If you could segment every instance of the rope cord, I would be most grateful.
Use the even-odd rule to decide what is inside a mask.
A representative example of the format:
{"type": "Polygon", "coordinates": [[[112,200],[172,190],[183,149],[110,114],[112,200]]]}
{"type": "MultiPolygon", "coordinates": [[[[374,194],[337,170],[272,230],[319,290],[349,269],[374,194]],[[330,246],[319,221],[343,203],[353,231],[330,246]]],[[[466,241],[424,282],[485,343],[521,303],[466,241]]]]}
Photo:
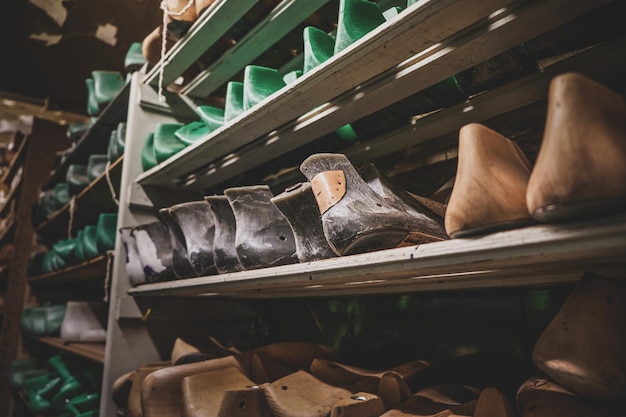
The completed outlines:
{"type": "Polygon", "coordinates": [[[170,62],[164,58],[166,53],[167,20],[167,16],[181,16],[188,11],[191,6],[196,2],[193,0],[188,0],[187,4],[178,12],[173,12],[168,9],[167,5],[166,0],[162,0],[160,7],[163,11],[162,33],[161,52],[161,66],[159,70],[158,97],[160,102],[164,102],[165,98],[163,94],[163,84],[164,70],[165,66],[170,62]]]}
{"type": "Polygon", "coordinates": [[[107,182],[113,201],[119,206],[119,201],[116,194],[113,183],[112,182],[110,178],[110,167],[111,163],[112,162],[108,161],[105,170],[105,175],[107,182]]]}

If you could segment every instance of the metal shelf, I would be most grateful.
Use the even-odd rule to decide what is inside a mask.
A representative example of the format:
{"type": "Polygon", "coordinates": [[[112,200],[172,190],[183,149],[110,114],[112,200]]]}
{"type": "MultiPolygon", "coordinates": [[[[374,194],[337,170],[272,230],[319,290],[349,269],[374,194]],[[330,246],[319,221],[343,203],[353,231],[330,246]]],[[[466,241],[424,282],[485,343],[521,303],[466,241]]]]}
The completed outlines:
{"type": "Polygon", "coordinates": [[[591,270],[611,276],[622,275],[626,268],[626,215],[614,217],[594,219],[581,222],[553,225],[538,225],[471,238],[458,239],[317,261],[220,275],[141,285],[128,291],[129,295],[137,297],[215,295],[241,297],[281,297],[398,292],[428,291],[549,285],[577,281],[585,270],[591,270]]]}
{"type": "MultiPolygon", "coordinates": [[[[139,176],[136,181],[143,186],[155,185],[197,191],[205,189],[217,182],[210,177],[239,161],[241,149],[252,144],[258,148],[272,144],[284,134],[299,137],[292,147],[303,145],[351,121],[355,114],[364,116],[422,90],[445,78],[479,63],[510,48],[599,7],[603,2],[592,3],[580,1],[551,0],[546,2],[521,1],[511,5],[506,2],[490,1],[447,1],[423,2],[402,12],[397,18],[385,23],[346,49],[221,128],[211,133],[203,140],[183,150],[166,161],[139,176]]],[[[277,147],[272,147],[272,154],[276,156],[277,147]]]]}

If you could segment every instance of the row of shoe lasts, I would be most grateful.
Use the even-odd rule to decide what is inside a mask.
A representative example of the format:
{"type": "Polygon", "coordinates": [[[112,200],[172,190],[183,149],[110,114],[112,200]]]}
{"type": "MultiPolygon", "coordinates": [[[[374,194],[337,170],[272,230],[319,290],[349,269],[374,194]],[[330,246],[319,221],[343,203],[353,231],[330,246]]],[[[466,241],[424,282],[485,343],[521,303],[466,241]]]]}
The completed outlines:
{"type": "MultiPolygon", "coordinates": [[[[226,348],[211,338],[201,346],[194,346],[179,338],[174,344],[170,361],[147,364],[118,378],[113,386],[113,401],[131,417],[167,417],[171,416],[202,417],[238,415],[294,417],[321,416],[395,417],[458,416],[491,417],[512,417],[518,415],[505,394],[494,384],[502,384],[493,372],[502,370],[483,368],[487,378],[477,375],[473,356],[456,358],[452,365],[432,365],[422,360],[415,360],[384,371],[372,371],[337,362],[337,353],[325,346],[299,342],[279,342],[242,352],[234,348],[226,348]],[[465,385],[467,380],[485,380],[486,386],[465,385]]],[[[509,375],[519,387],[514,405],[522,417],[623,416],[623,406],[626,399],[626,316],[625,311],[626,289],[622,283],[589,273],[576,286],[557,314],[543,331],[534,348],[532,359],[539,369],[533,377],[509,375]]]]}
{"type": "MultiPolygon", "coordinates": [[[[303,68],[283,75],[275,69],[250,64],[245,68],[243,82],[232,81],[227,84],[224,109],[214,108],[196,109],[201,120],[187,125],[173,125],[163,130],[159,128],[146,139],[144,171],[159,163],[227,123],[338,53],[386,21],[398,15],[400,8],[395,7],[383,12],[376,3],[365,0],[342,0],[339,5],[339,19],[335,37],[313,26],[306,26],[303,32],[303,68]],[[209,120],[204,120],[208,113],[209,120]]],[[[472,95],[498,86],[518,77],[539,70],[535,57],[541,56],[542,48],[530,43],[509,50],[487,61],[452,76],[389,107],[339,128],[336,132],[344,139],[351,142],[360,139],[365,139],[385,132],[407,122],[413,116],[426,113],[461,102],[472,95]]],[[[408,0],[407,7],[417,2],[408,0]]]]}
{"type": "Polygon", "coordinates": [[[35,415],[53,415],[61,417],[97,417],[99,413],[102,371],[101,366],[95,366],[82,371],[72,371],[61,355],[55,355],[48,359],[45,367],[41,367],[36,359],[24,359],[15,361],[11,365],[10,375],[12,388],[23,393],[31,411],[35,415]]]}
{"type": "MultiPolygon", "coordinates": [[[[160,163],[224,125],[255,106],[302,75],[341,51],[362,37],[385,21],[385,16],[376,3],[365,0],[341,0],[340,5],[340,20],[337,30],[336,39],[313,26],[309,26],[304,29],[304,62],[302,70],[293,71],[283,76],[276,69],[253,65],[245,66],[243,82],[231,81],[227,83],[224,109],[208,106],[200,106],[196,110],[200,120],[186,125],[180,124],[169,124],[157,125],[155,132],[148,134],[142,153],[142,166],[145,171],[160,163]]],[[[354,134],[348,127],[337,130],[344,139],[354,140],[354,134]]]]}
{"type": "Polygon", "coordinates": [[[555,77],[550,86],[546,126],[537,161],[531,173],[530,163],[516,144],[482,125],[470,124],[460,130],[457,176],[446,209],[433,201],[410,194],[395,185],[372,165],[366,165],[358,172],[343,154],[315,154],[306,159],[299,167],[309,182],[297,184],[275,197],[267,186],[235,187],[224,190],[224,196],[206,196],[207,205],[202,202],[187,203],[160,210],[164,221],[136,227],[123,233],[129,255],[128,273],[133,284],[168,279],[232,272],[418,244],[524,226],[536,221],[553,222],[623,210],[626,199],[626,104],[621,96],[581,74],[568,73],[555,77]]]}
{"type": "Polygon", "coordinates": [[[53,244],[50,250],[37,252],[29,259],[28,272],[29,277],[35,276],[60,270],[72,265],[79,264],[104,254],[108,251],[114,249],[115,240],[117,225],[117,213],[100,213],[96,225],[88,225],[78,231],[76,237],[59,240],[53,244]]]}
{"type": "Polygon", "coordinates": [[[53,336],[58,337],[67,342],[104,342],[106,334],[105,328],[106,316],[106,307],[103,303],[76,301],[69,301],[65,304],[47,304],[28,307],[23,310],[20,323],[22,332],[27,335],[33,337],[53,336]]]}

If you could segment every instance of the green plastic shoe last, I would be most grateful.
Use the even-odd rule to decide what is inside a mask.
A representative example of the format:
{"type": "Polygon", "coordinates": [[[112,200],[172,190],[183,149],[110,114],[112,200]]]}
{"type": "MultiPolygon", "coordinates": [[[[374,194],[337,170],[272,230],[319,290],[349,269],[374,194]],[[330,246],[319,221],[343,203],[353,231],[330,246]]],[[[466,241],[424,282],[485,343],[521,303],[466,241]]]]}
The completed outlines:
{"type": "Polygon", "coordinates": [[[63,239],[56,242],[52,247],[52,251],[56,252],[60,257],[68,263],[72,263],[74,259],[74,254],[77,242],[77,238],[71,238],[69,239],[63,239]]]}
{"type": "Polygon", "coordinates": [[[70,195],[77,195],[88,185],[90,181],[86,165],[81,165],[73,164],[68,167],[66,174],[66,182],[68,187],[68,191],[70,195]]]}
{"type": "Polygon", "coordinates": [[[109,161],[112,163],[118,159],[124,153],[125,141],[126,127],[126,123],[122,122],[118,124],[118,125],[116,130],[112,131],[111,135],[108,149],[107,154],[109,161]]]}
{"type": "Polygon", "coordinates": [[[67,132],[67,136],[73,143],[77,143],[90,128],[94,124],[90,121],[84,122],[76,122],[69,124],[67,132]]]}
{"type": "Polygon", "coordinates": [[[104,109],[113,99],[123,87],[126,82],[120,73],[116,71],[109,71],[97,70],[92,72],[92,78],[94,82],[94,97],[100,109],[104,109]]]}
{"type": "Polygon", "coordinates": [[[71,374],[61,356],[59,355],[55,355],[48,360],[48,364],[54,368],[60,376],[62,383],[58,391],[52,396],[52,405],[59,410],[65,411],[65,406],[72,398],[77,397],[82,394],[83,384],[79,381],[71,374]]]}
{"type": "Polygon", "coordinates": [[[65,305],[43,305],[28,308],[23,311],[21,321],[21,329],[27,334],[39,337],[40,336],[56,334],[60,331],[61,324],[65,315],[66,307],[65,305]]]}
{"type": "Polygon", "coordinates": [[[129,72],[133,72],[139,70],[146,62],[146,61],[142,53],[142,44],[139,42],[132,42],[125,56],[124,61],[124,66],[125,70],[129,72]]]}
{"type": "Polygon", "coordinates": [[[85,260],[93,259],[99,255],[97,244],[97,225],[88,225],[84,227],[82,237],[82,247],[83,253],[85,260]]]}
{"type": "Polygon", "coordinates": [[[55,271],[62,269],[66,266],[66,262],[59,254],[54,251],[49,251],[44,254],[42,265],[42,273],[46,274],[55,271]]]}
{"type": "Polygon", "coordinates": [[[87,107],[87,111],[90,116],[98,116],[100,112],[99,106],[95,96],[95,86],[93,78],[87,78],[85,82],[87,89],[88,94],[87,107]]]}
{"type": "Polygon", "coordinates": [[[185,147],[199,141],[205,137],[211,132],[208,126],[203,122],[199,121],[195,121],[183,126],[174,132],[176,136],[185,146],[185,147]]]}
{"type": "Polygon", "coordinates": [[[68,184],[64,183],[59,183],[55,185],[54,194],[54,202],[57,210],[70,202],[71,198],[68,184]]]}
{"type": "Polygon", "coordinates": [[[419,3],[422,0],[407,0],[407,7],[410,7],[411,5],[419,3]]]}
{"type": "Polygon", "coordinates": [[[97,246],[99,254],[105,254],[109,250],[113,250],[115,246],[115,241],[117,229],[117,213],[100,213],[97,224],[97,231],[96,235],[97,239],[97,246]]]}
{"type": "Polygon", "coordinates": [[[84,230],[82,229],[77,232],[76,239],[77,241],[74,252],[74,256],[77,262],[80,263],[84,262],[86,259],[84,249],[84,242],[83,240],[84,230]]]}
{"type": "Polygon", "coordinates": [[[288,85],[294,82],[300,77],[304,74],[302,70],[294,70],[289,72],[283,76],[283,81],[284,81],[286,85],[288,85]]]}
{"type": "Polygon", "coordinates": [[[222,126],[223,126],[225,118],[225,110],[221,108],[210,106],[199,106],[196,108],[196,112],[200,118],[208,127],[212,131],[216,130],[222,126]]]}
{"type": "Polygon", "coordinates": [[[69,411],[75,416],[99,409],[100,401],[100,395],[96,393],[83,393],[69,400],[65,407],[69,411]]]}
{"type": "Polygon", "coordinates": [[[340,0],[337,32],[334,50],[334,54],[337,54],[361,38],[386,21],[379,7],[376,3],[366,0],[340,0]]]}
{"type": "Polygon", "coordinates": [[[358,140],[359,138],[358,134],[356,132],[350,124],[346,124],[335,131],[341,138],[349,142],[354,142],[358,140]]]}
{"type": "Polygon", "coordinates": [[[154,133],[149,133],[144,143],[142,150],[141,157],[142,167],[143,171],[147,171],[157,165],[157,160],[155,155],[154,144],[154,133]]]}
{"type": "Polygon", "coordinates": [[[304,48],[304,56],[303,73],[305,74],[328,59],[333,56],[335,45],[335,40],[332,36],[317,28],[312,26],[308,26],[303,30],[304,48]]]}
{"type": "Polygon", "coordinates": [[[244,112],[243,97],[244,85],[243,83],[231,81],[227,83],[227,90],[225,100],[224,123],[227,123],[234,119],[244,112]]]}
{"type": "MultiPolygon", "coordinates": [[[[36,371],[40,370],[37,360],[33,358],[29,358],[25,359],[18,359],[11,362],[9,375],[12,388],[18,388],[22,386],[24,379],[26,379],[29,371],[36,371]]],[[[46,372],[43,370],[42,374],[46,372]]]]}
{"type": "Polygon", "coordinates": [[[83,372],[84,379],[86,380],[91,391],[96,392],[101,392],[102,386],[103,372],[103,368],[100,364],[89,368],[83,372]]]}
{"type": "Polygon", "coordinates": [[[108,160],[108,156],[105,154],[92,154],[89,158],[87,168],[87,174],[90,182],[94,181],[97,178],[104,173],[108,160]]]}
{"type": "Polygon", "coordinates": [[[25,381],[23,387],[27,397],[31,411],[36,415],[47,412],[52,409],[52,402],[45,397],[57,391],[62,383],[62,379],[55,373],[48,373],[38,377],[32,378],[25,381]]]}
{"type": "Polygon", "coordinates": [[[244,71],[244,89],[243,93],[244,111],[251,109],[253,107],[277,91],[286,86],[286,85],[277,69],[253,65],[247,65],[244,71]]]}
{"type": "Polygon", "coordinates": [[[176,123],[158,123],[154,135],[154,153],[158,164],[162,162],[179,152],[187,146],[176,137],[175,132],[184,125],[176,123]]]}

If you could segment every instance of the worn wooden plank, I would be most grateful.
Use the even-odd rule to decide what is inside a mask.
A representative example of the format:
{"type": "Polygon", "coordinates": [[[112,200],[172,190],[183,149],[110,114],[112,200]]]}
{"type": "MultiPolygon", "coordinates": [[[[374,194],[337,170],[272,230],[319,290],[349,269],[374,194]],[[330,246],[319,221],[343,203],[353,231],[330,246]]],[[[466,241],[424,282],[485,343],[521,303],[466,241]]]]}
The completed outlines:
{"type": "MultiPolygon", "coordinates": [[[[75,197],[72,231],[74,232],[83,228],[87,225],[96,223],[100,213],[117,211],[117,205],[112,197],[105,173],[103,173],[78,194],[75,197]]],[[[49,217],[37,227],[37,233],[43,237],[51,239],[67,238],[70,215],[70,202],[49,217]]],[[[119,190],[123,157],[121,157],[109,167],[109,177],[113,185],[117,197],[119,190]]]]}
{"type": "Polygon", "coordinates": [[[170,85],[204,53],[213,45],[241,18],[259,1],[257,0],[218,0],[203,13],[184,36],[168,51],[159,64],[154,66],[147,74],[143,80],[146,84],[158,85],[161,71],[163,71],[162,80],[164,86],[170,85]]]}
{"type": "Polygon", "coordinates": [[[42,343],[56,348],[65,352],[69,353],[100,363],[104,363],[104,359],[105,343],[90,343],[68,342],[56,337],[42,337],[37,339],[42,343]]]}
{"type": "Polygon", "coordinates": [[[227,125],[213,132],[202,141],[187,148],[140,176],[138,180],[141,184],[168,185],[173,186],[177,183],[176,179],[228,154],[345,92],[395,66],[416,53],[427,49],[479,20],[509,3],[502,0],[468,0],[462,1],[450,0],[426,1],[418,2],[418,7],[408,8],[397,18],[383,24],[338,54],[274,94],[266,100],[238,117],[227,125]]]}
{"type": "Polygon", "coordinates": [[[23,137],[19,146],[5,171],[0,179],[1,184],[10,185],[9,183],[16,173],[22,164],[25,153],[26,145],[28,136],[23,137]]]}
{"type": "Polygon", "coordinates": [[[206,97],[228,81],[241,70],[286,35],[305,19],[330,0],[284,0],[261,22],[233,47],[225,52],[217,61],[208,68],[202,71],[198,76],[182,89],[181,94],[193,97],[206,97]]]}
{"type": "Polygon", "coordinates": [[[184,294],[269,292],[283,288],[305,290],[311,286],[335,284],[334,289],[339,289],[348,294],[355,290],[359,282],[378,282],[392,291],[395,285],[397,291],[418,290],[426,282],[428,290],[437,289],[480,288],[486,285],[504,287],[510,285],[510,279],[525,274],[529,277],[525,284],[549,283],[552,274],[558,277],[573,265],[578,265],[581,269],[598,267],[625,268],[626,264],[623,254],[626,249],[626,215],[558,225],[539,225],[472,238],[458,239],[324,260],[220,275],[143,285],[129,290],[129,294],[135,296],[166,296],[184,294]],[[499,277],[499,281],[493,282],[493,276],[499,277]]]}

